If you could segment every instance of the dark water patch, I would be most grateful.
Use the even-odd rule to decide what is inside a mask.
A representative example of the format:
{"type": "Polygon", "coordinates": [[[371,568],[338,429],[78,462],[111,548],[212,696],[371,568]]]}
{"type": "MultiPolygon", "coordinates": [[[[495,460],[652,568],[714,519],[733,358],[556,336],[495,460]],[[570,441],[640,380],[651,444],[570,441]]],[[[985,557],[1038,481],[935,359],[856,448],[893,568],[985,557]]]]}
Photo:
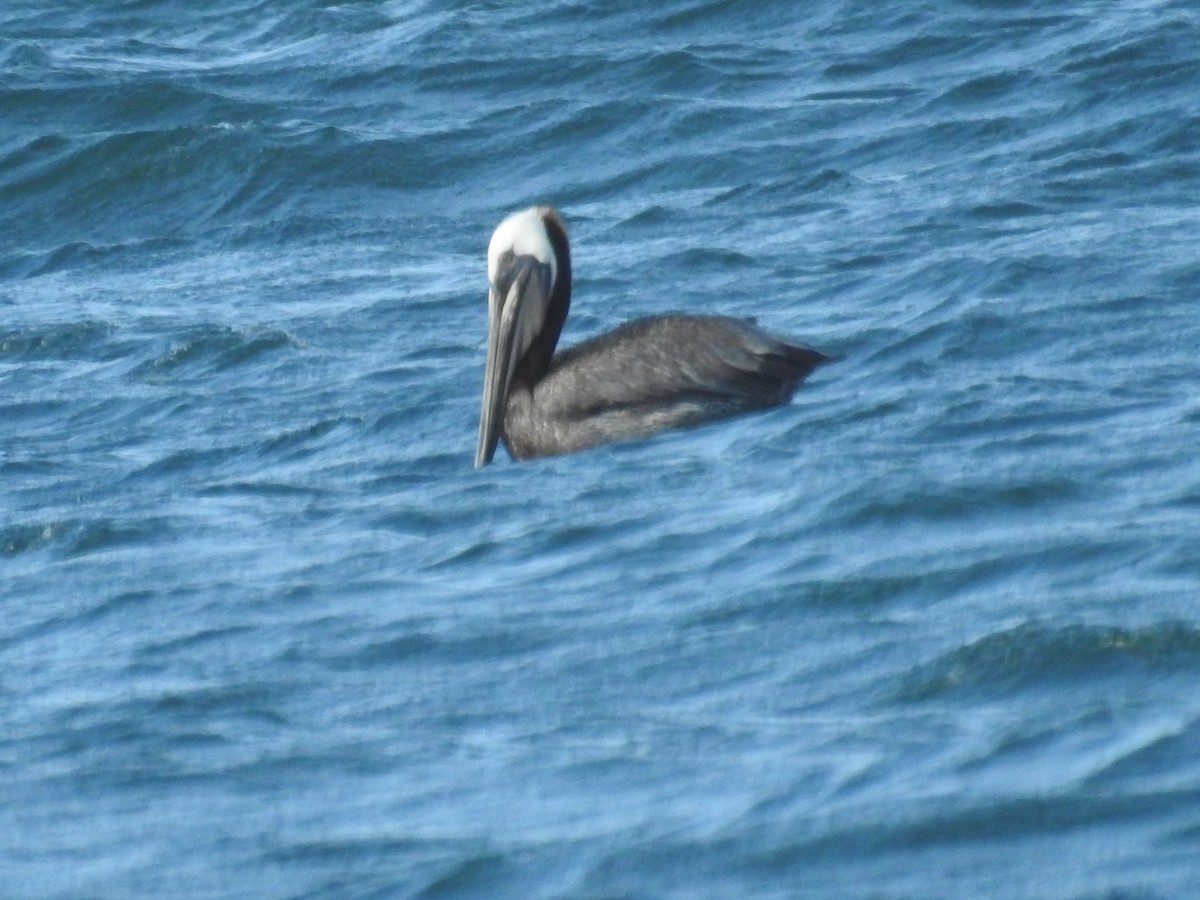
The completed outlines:
{"type": "Polygon", "coordinates": [[[664,53],[657,53],[641,59],[635,71],[638,78],[663,90],[683,91],[691,94],[721,85],[728,76],[702,56],[687,50],[671,50],[664,53]]]}
{"type": "MultiPolygon", "coordinates": [[[[869,355],[868,360],[875,365],[907,359],[921,359],[942,365],[981,359],[1001,359],[1008,355],[1024,354],[1059,339],[1057,335],[1039,330],[1025,317],[1014,315],[1010,305],[1002,299],[974,300],[958,295],[943,301],[907,324],[907,331],[869,355]]],[[[975,270],[967,277],[981,288],[989,281],[986,271],[975,270]]],[[[962,278],[951,265],[947,270],[949,277],[962,278]]],[[[937,272],[929,272],[929,281],[939,280],[937,272]]]]}
{"type": "MultiPolygon", "coordinates": [[[[980,438],[1004,441],[1022,441],[1042,437],[1069,436],[1076,439],[1104,426],[1112,427],[1126,417],[1133,416],[1146,409],[1147,399],[1136,394],[1122,395],[1119,385],[1106,385],[1099,391],[1095,380],[1082,378],[1049,378],[1000,371],[974,373],[971,378],[940,395],[936,401],[939,415],[913,432],[922,442],[937,443],[948,441],[972,446],[980,438]],[[1003,411],[996,407],[1002,397],[1004,402],[1003,411]]],[[[1081,364],[1096,365],[1096,350],[1091,348],[1077,353],[1081,364]]],[[[989,444],[987,450],[995,450],[1005,444],[989,444]]]]}
{"type": "MultiPolygon", "coordinates": [[[[1010,547],[989,547],[987,553],[960,552],[959,562],[923,558],[901,564],[885,563],[840,578],[811,573],[812,568],[818,571],[831,563],[834,557],[795,558],[798,551],[791,549],[792,560],[780,565],[771,587],[708,609],[694,619],[697,625],[731,622],[777,623],[809,617],[812,613],[869,614],[889,608],[919,608],[945,597],[964,597],[973,593],[988,595],[1011,585],[1018,586],[1045,562],[1041,550],[1018,544],[1010,547]]],[[[888,527],[898,531],[904,528],[889,522],[888,527]]]]}
{"type": "MultiPolygon", "coordinates": [[[[867,102],[889,102],[917,96],[921,93],[919,89],[901,86],[889,86],[885,87],[869,87],[814,90],[803,95],[803,100],[817,103],[842,102],[856,103],[867,102]]],[[[845,71],[852,71],[857,67],[842,64],[829,67],[825,73],[832,78],[839,77],[845,71]]]]}
{"type": "MultiPolygon", "coordinates": [[[[293,209],[288,209],[279,214],[271,214],[264,218],[252,218],[227,225],[214,226],[208,233],[217,245],[232,250],[256,245],[269,246],[278,244],[296,247],[299,253],[306,248],[322,248],[326,246],[330,231],[343,231],[348,237],[354,230],[354,226],[344,217],[310,213],[293,209]]],[[[358,236],[367,244],[377,235],[363,233],[358,236]]]]}
{"type": "MultiPolygon", "coordinates": [[[[584,83],[609,73],[629,71],[630,62],[627,57],[615,62],[600,55],[586,52],[530,56],[522,52],[519,56],[506,59],[507,64],[518,64],[521,68],[521,92],[527,101],[537,88],[553,88],[561,85],[565,79],[584,83]]],[[[457,54],[430,58],[413,76],[413,84],[421,89],[436,92],[441,96],[490,96],[497,59],[457,54]]]]}
{"type": "Polygon", "coordinates": [[[368,189],[426,185],[438,179],[440,159],[423,142],[389,139],[359,139],[333,127],[234,125],[221,124],[132,131],[76,141],[71,151],[58,153],[36,167],[27,164],[19,174],[0,183],[0,198],[6,215],[21,220],[26,240],[52,241],[60,230],[54,224],[67,217],[76,231],[90,235],[90,241],[121,242],[137,238],[172,238],[218,222],[248,216],[281,218],[284,211],[313,214],[303,206],[314,188],[334,180],[344,188],[356,185],[368,189]]]}
{"type": "MultiPolygon", "coordinates": [[[[251,51],[256,50],[278,53],[281,49],[298,50],[306,42],[318,37],[328,29],[340,32],[353,33],[353,23],[359,22],[358,15],[363,14],[370,16],[371,10],[358,4],[307,2],[286,9],[276,8],[266,2],[230,4],[220,11],[213,10],[202,38],[203,44],[218,47],[234,44],[251,51]],[[342,6],[349,6],[349,14],[336,19],[342,6]]],[[[387,21],[371,16],[369,28],[387,21]]]]}
{"type": "Polygon", "coordinates": [[[519,869],[513,866],[511,860],[505,856],[493,852],[462,859],[449,867],[449,871],[436,877],[412,896],[423,900],[451,900],[476,896],[483,892],[497,897],[510,895],[515,889],[518,893],[524,880],[519,869]]]}
{"type": "Polygon", "coordinates": [[[797,585],[796,596],[807,605],[826,606],[837,608],[868,608],[899,601],[909,603],[960,592],[1001,579],[1013,573],[1014,560],[1006,558],[976,561],[962,567],[926,568],[907,573],[860,574],[856,577],[841,579],[807,579],[797,585]]]}
{"type": "Polygon", "coordinates": [[[106,518],[93,520],[73,519],[7,526],[0,534],[0,554],[11,556],[47,549],[65,557],[76,557],[129,547],[152,545],[169,538],[171,531],[169,521],[162,519],[125,519],[106,518]]]}
{"type": "Polygon", "coordinates": [[[152,359],[136,367],[130,375],[134,378],[151,382],[160,382],[185,376],[222,371],[252,362],[263,356],[285,348],[298,348],[300,343],[286,332],[275,330],[248,332],[226,326],[206,325],[191,328],[168,349],[152,359]]]}
{"type": "MultiPolygon", "coordinates": [[[[762,625],[806,618],[814,606],[841,609],[874,607],[899,600],[913,600],[922,595],[932,595],[945,586],[942,579],[923,571],[907,574],[873,576],[866,574],[850,579],[804,578],[793,583],[784,579],[764,597],[756,593],[743,598],[733,598],[711,605],[684,619],[680,627],[707,629],[717,626],[735,626],[750,623],[762,625]]],[[[954,573],[954,581],[958,584],[972,580],[969,573],[954,573]]]]}
{"type": "MultiPolygon", "coordinates": [[[[359,139],[333,126],[304,126],[260,136],[252,134],[237,143],[245,143],[245,164],[218,183],[228,188],[208,215],[210,220],[220,222],[270,217],[277,220],[294,216],[309,217],[321,212],[310,208],[306,201],[314,188],[336,182],[344,192],[355,186],[368,190],[418,186],[425,187],[438,180],[433,151],[420,142],[404,139],[359,139]]],[[[370,198],[364,195],[361,202],[368,203],[370,198]]]]}
{"type": "Polygon", "coordinates": [[[680,217],[679,211],[657,204],[653,204],[632,214],[622,222],[622,226],[643,227],[653,231],[666,226],[670,223],[678,221],[680,217]]]}
{"type": "Polygon", "coordinates": [[[559,192],[559,203],[566,206],[576,202],[585,202],[586,198],[595,194],[608,195],[619,195],[627,193],[646,195],[670,189],[673,168],[669,162],[662,160],[640,161],[636,167],[622,165],[614,171],[612,167],[588,173],[587,181],[564,189],[559,192]]]}
{"type": "Polygon", "coordinates": [[[1129,89],[1128,79],[1136,79],[1139,92],[1144,94],[1158,82],[1169,84],[1184,84],[1200,70],[1200,61],[1179,52],[1183,46],[1200,35],[1200,29],[1193,20],[1182,19],[1169,23],[1164,23],[1147,33],[1137,34],[1115,45],[1109,40],[1091,42],[1072,49],[1067,55],[1074,58],[1060,66],[1059,73],[1083,75],[1085,83],[1095,87],[1112,87],[1123,93],[1129,89]]]}
{"type": "Polygon", "coordinates": [[[84,702],[62,714],[57,741],[47,749],[49,759],[78,759],[80,764],[71,774],[77,788],[91,793],[195,782],[209,782],[231,776],[244,756],[240,749],[247,736],[274,732],[286,719],[274,711],[279,692],[261,685],[226,684],[219,687],[179,688],[100,706],[84,702]]]}
{"type": "Polygon", "coordinates": [[[1060,175],[1070,175],[1078,173],[1117,168],[1124,168],[1135,164],[1139,161],[1137,157],[1129,153],[1119,152],[1100,152],[1093,150],[1083,150],[1069,155],[1073,157],[1048,167],[1045,171],[1049,174],[1060,175]]]}
{"type": "Polygon", "coordinates": [[[1178,185],[1192,185],[1200,174],[1200,162],[1173,162],[1159,165],[1140,164],[1126,168],[1116,167],[1077,172],[1046,180],[1043,187],[1045,202],[1064,206],[1077,207],[1093,202],[1097,196],[1103,195],[1119,187],[1132,192],[1144,202],[1158,201],[1173,205],[1179,204],[1178,185]]]}
{"type": "MultiPolygon", "coordinates": [[[[1082,158],[1087,159],[1105,155],[1111,156],[1119,154],[1135,159],[1144,158],[1142,147],[1146,141],[1159,133],[1161,128],[1170,119],[1152,109],[1137,111],[1115,119],[1101,119],[1097,122],[1091,121],[1079,128],[1057,134],[1029,153],[1030,161],[1039,163],[1082,158]]],[[[1087,114],[1085,110],[1078,110],[1079,115],[1087,114]]]]}
{"type": "MultiPolygon", "coordinates": [[[[385,492],[424,485],[432,485],[441,483],[441,477],[436,471],[421,469],[403,463],[391,471],[384,470],[372,476],[366,485],[374,491],[385,492]]],[[[375,521],[381,527],[402,527],[407,513],[399,513],[375,521]]]]}
{"type": "MultiPolygon", "coordinates": [[[[903,124],[873,139],[856,144],[851,153],[843,157],[843,162],[858,166],[878,165],[881,161],[894,158],[893,154],[898,152],[912,159],[909,169],[928,173],[943,171],[955,161],[969,160],[979,153],[997,154],[1005,142],[1021,140],[1028,126],[1022,119],[1007,115],[978,116],[961,112],[958,117],[924,116],[914,117],[912,124],[903,124]],[[931,146],[951,146],[956,148],[956,155],[950,159],[928,157],[927,150],[931,146]]],[[[975,170],[976,166],[964,165],[968,170],[975,170]]]]}
{"type": "MultiPolygon", "coordinates": [[[[349,740],[338,743],[313,740],[314,750],[283,747],[250,760],[243,757],[212,774],[217,778],[233,778],[251,790],[274,793],[314,779],[322,779],[328,777],[358,779],[385,776],[394,769],[395,761],[393,756],[375,746],[378,742],[349,740]]],[[[270,735],[278,731],[267,718],[260,720],[250,720],[249,725],[270,735]]],[[[207,773],[203,758],[194,768],[207,773]]]]}
{"type": "Polygon", "coordinates": [[[20,177],[23,169],[45,164],[48,160],[66,152],[72,147],[72,141],[63,135],[55,134],[42,134],[24,141],[18,146],[12,149],[5,148],[4,152],[0,159],[0,178],[5,181],[20,177]]]}
{"type": "MultiPolygon", "coordinates": [[[[365,900],[383,900],[390,896],[412,896],[413,886],[427,883],[437,875],[424,873],[439,871],[438,861],[459,856],[460,849],[431,849],[439,841],[387,834],[334,837],[292,837],[275,845],[257,847],[247,861],[257,870],[268,871],[300,869],[306,872],[303,896],[310,898],[337,898],[351,889],[365,900]],[[376,874],[381,871],[393,871],[397,868],[405,874],[387,876],[376,874]],[[344,873],[355,869],[359,874],[352,876],[344,873]]],[[[267,880],[263,889],[274,882],[267,880]]]]}
{"type": "MultiPolygon", "coordinates": [[[[941,809],[925,809],[920,817],[907,822],[871,822],[836,829],[833,833],[806,841],[791,841],[769,848],[764,859],[761,850],[750,851],[761,863],[786,869],[804,859],[843,858],[846,853],[873,857],[883,853],[915,851],[952,845],[994,845],[1107,827],[1118,828],[1118,823],[1133,823],[1162,818],[1187,808],[1200,794],[1195,791],[1182,791],[1177,794],[1151,793],[1138,796],[1112,795],[1087,796],[1065,795],[986,800],[968,804],[961,801],[940,804],[941,809]]],[[[1132,896],[1145,896],[1140,891],[1132,896]]]]}
{"type": "MultiPolygon", "coordinates": [[[[29,128],[45,129],[68,120],[72,123],[76,134],[134,132],[170,132],[177,129],[272,120],[274,111],[271,106],[228,96],[217,90],[176,80],[135,79],[115,77],[107,84],[90,80],[85,84],[42,84],[0,92],[11,118],[29,128]]],[[[47,162],[46,138],[38,138],[30,144],[40,149],[36,159],[42,163],[47,162]]],[[[62,143],[62,136],[50,136],[52,140],[62,143]]]]}
{"type": "MultiPolygon", "coordinates": [[[[470,489],[465,487],[462,493],[454,492],[447,497],[434,492],[426,504],[391,511],[370,519],[371,526],[402,535],[411,535],[433,538],[445,535],[454,538],[460,538],[468,545],[475,543],[470,526],[479,524],[472,515],[470,504],[462,502],[466,493],[469,497],[470,489]]],[[[372,486],[381,492],[385,489],[402,489],[406,486],[430,486],[444,485],[447,478],[454,478],[453,473],[461,470],[462,462],[469,448],[464,446],[462,453],[454,457],[454,465],[447,465],[442,475],[425,467],[405,466],[402,471],[379,477],[372,482],[372,486]]],[[[430,548],[434,559],[440,559],[440,553],[461,553],[464,549],[455,540],[453,548],[443,547],[436,551],[430,548]]],[[[490,539],[484,539],[483,544],[492,546],[490,539]]]]}
{"type": "Polygon", "coordinates": [[[1123,201],[1113,207],[1127,210],[1151,207],[1174,208],[1180,204],[1180,186],[1193,184],[1197,176],[1198,160],[1178,154],[1155,154],[1147,148],[1171,129],[1177,119],[1170,111],[1130,114],[1114,124],[1091,130],[1075,131],[1068,138],[1032,155],[1040,161],[1052,162],[1034,191],[1039,201],[1064,207],[1082,207],[1100,197],[1112,196],[1112,192],[1119,191],[1123,201]]]}
{"type": "Polygon", "coordinates": [[[384,411],[368,426],[373,433],[386,434],[403,434],[404,430],[412,427],[415,422],[428,414],[443,410],[445,406],[444,393],[429,386],[429,380],[445,371],[443,367],[430,365],[405,367],[405,378],[396,380],[406,395],[406,402],[401,407],[384,411]]]}
{"type": "Polygon", "coordinates": [[[431,376],[441,371],[448,361],[462,359],[466,353],[462,340],[458,339],[434,340],[406,349],[399,355],[403,360],[402,364],[368,373],[364,376],[364,380],[378,381],[387,384],[396,384],[424,380],[423,376],[431,376]]]}
{"type": "MultiPolygon", "coordinates": [[[[1178,590],[1186,591],[1200,576],[1200,560],[1193,551],[1189,542],[1185,539],[1175,539],[1169,543],[1159,547],[1155,555],[1153,572],[1165,578],[1173,579],[1178,586],[1178,590]]],[[[1196,506],[1193,501],[1189,506],[1196,506]]]]}
{"type": "Polygon", "coordinates": [[[33,278],[81,268],[127,267],[131,270],[144,270],[149,260],[160,261],[164,256],[176,254],[187,247],[187,243],[175,237],[165,237],[107,243],[95,243],[88,241],[78,241],[47,249],[19,250],[6,256],[0,256],[0,278],[33,278]]]}
{"type": "Polygon", "coordinates": [[[993,633],[922,666],[908,675],[896,698],[904,702],[916,702],[951,696],[976,696],[997,697],[1032,689],[1064,689],[1077,682],[1114,677],[1131,669],[1163,676],[1200,671],[1200,631],[1183,623],[1171,623],[1139,629],[1127,629],[1077,625],[1054,628],[1036,623],[1027,623],[1011,629],[993,633]]]}
{"type": "Polygon", "coordinates": [[[0,331],[0,360],[18,362],[57,360],[100,359],[107,358],[106,350],[109,339],[117,330],[111,323],[92,320],[84,320],[73,322],[52,324],[39,327],[0,331]]]}
{"type": "Polygon", "coordinates": [[[278,435],[264,442],[258,451],[265,456],[275,456],[287,460],[296,460],[305,458],[318,451],[325,443],[323,439],[337,431],[349,432],[361,426],[362,420],[357,417],[339,417],[333,419],[317,422],[284,434],[278,435]]]}
{"type": "Polygon", "coordinates": [[[134,481],[145,479],[171,478],[182,475],[209,472],[230,464],[240,458],[249,456],[251,451],[249,445],[225,445],[200,449],[184,449],[172,452],[131,472],[127,478],[134,481]]]}
{"type": "Polygon", "coordinates": [[[157,657],[168,658],[185,651],[206,648],[213,644],[228,645],[231,638],[241,638],[255,633],[255,628],[247,625],[232,625],[219,627],[203,628],[194,632],[165,640],[147,642],[139,651],[139,659],[143,661],[157,657]]]}
{"type": "Polygon", "coordinates": [[[100,248],[87,242],[76,242],[55,248],[43,257],[37,265],[28,271],[27,278],[69,268],[75,268],[102,260],[106,253],[100,248]]]}
{"type": "Polygon", "coordinates": [[[1120,752],[1085,779],[1085,790],[1128,794],[1135,790],[1148,792],[1200,783],[1200,772],[1197,762],[1200,756],[1200,722],[1193,720],[1186,723],[1165,723],[1138,735],[1136,740],[1123,745],[1120,752]]]}
{"type": "Polygon", "coordinates": [[[235,138],[216,130],[185,127],[171,130],[122,133],[78,142],[70,153],[60,154],[24,177],[9,179],[0,185],[0,200],[7,214],[23,219],[25,234],[35,240],[46,240],[58,230],[56,223],[65,218],[95,234],[127,236],[139,223],[151,234],[159,235],[208,219],[219,206],[222,190],[229,182],[228,175],[213,170],[236,158],[225,145],[235,138]]]}
{"type": "Polygon", "coordinates": [[[201,495],[214,496],[240,496],[266,498],[284,498],[311,499],[326,495],[327,492],[316,486],[264,480],[236,480],[199,487],[198,491],[201,495]]]}
{"type": "Polygon", "coordinates": [[[967,210],[967,216],[983,220],[1000,220],[1017,219],[1048,214],[1047,210],[1035,204],[1019,201],[1010,201],[978,205],[967,210]]]}
{"type": "MultiPolygon", "coordinates": [[[[856,183],[854,176],[848,171],[837,168],[825,168],[801,180],[795,189],[806,194],[810,194],[825,191],[835,192],[842,191],[856,183]]],[[[778,183],[765,188],[768,193],[776,193],[780,187],[778,183]]]]}
{"type": "Polygon", "coordinates": [[[548,648],[554,642],[549,636],[525,629],[496,628],[485,633],[473,634],[437,634],[427,631],[414,630],[400,635],[372,640],[340,654],[318,652],[317,658],[332,669],[342,670],[409,665],[445,664],[470,666],[482,663],[492,664],[526,657],[548,648]]]}
{"type": "Polygon", "coordinates": [[[834,270],[843,271],[868,270],[877,269],[891,262],[888,257],[878,254],[862,254],[831,259],[831,266],[834,270]]]}
{"type": "Polygon", "coordinates": [[[706,248],[692,248],[665,257],[662,261],[663,265],[673,268],[677,266],[689,271],[713,273],[759,267],[760,263],[754,257],[729,249],[713,247],[706,248]]]}
{"type": "MultiPolygon", "coordinates": [[[[436,856],[455,856],[464,849],[452,839],[427,839],[408,836],[380,834],[376,836],[345,836],[341,838],[329,838],[293,839],[262,851],[257,858],[266,864],[326,862],[343,863],[346,859],[360,856],[365,858],[412,857],[414,853],[424,851],[436,856]]],[[[346,880],[330,875],[330,882],[324,891],[313,896],[335,896],[337,891],[346,889],[346,880]]],[[[365,894],[364,896],[385,896],[387,894],[365,894]]]]}
{"type": "Polygon", "coordinates": [[[892,45],[877,49],[868,57],[860,57],[860,63],[866,66],[867,71],[874,73],[916,65],[927,66],[934,62],[962,58],[978,51],[985,46],[985,42],[976,36],[933,33],[903,38],[892,45]]]}
{"type": "MultiPolygon", "coordinates": [[[[491,148],[484,155],[508,155],[509,177],[521,177],[523,181],[535,178],[544,163],[538,155],[522,150],[523,135],[536,136],[539,143],[556,144],[571,134],[581,137],[581,156],[600,159],[595,155],[607,136],[629,134],[628,117],[623,115],[619,105],[609,101],[562,104],[543,99],[536,99],[525,105],[482,111],[478,117],[457,127],[463,128],[462,137],[483,147],[491,148]]],[[[530,202],[545,202],[550,198],[534,194],[527,197],[530,202]]],[[[555,203],[564,203],[555,188],[555,203]]]]}
{"type": "Polygon", "coordinates": [[[1023,70],[1010,70],[973,77],[944,93],[939,99],[955,104],[971,104],[990,103],[1011,94],[1031,90],[1031,73],[1023,70]]]}
{"type": "Polygon", "coordinates": [[[357,896],[379,900],[394,896],[419,896],[414,892],[440,883],[443,878],[451,878],[464,864],[462,860],[495,858],[495,851],[488,849],[489,842],[480,838],[451,836],[423,837],[382,828],[377,831],[353,833],[340,836],[292,836],[287,841],[256,849],[253,864],[268,868],[301,866],[307,869],[314,865],[330,868],[328,873],[315,874],[306,879],[305,897],[335,898],[344,895],[352,884],[357,896]],[[352,878],[344,874],[348,867],[368,874],[352,878]],[[402,865],[393,868],[398,859],[402,865]]]}
{"type": "MultiPolygon", "coordinates": [[[[427,555],[421,570],[433,573],[444,571],[452,571],[461,566],[474,565],[485,562],[499,563],[511,558],[512,547],[504,541],[484,538],[463,543],[455,542],[452,546],[437,548],[427,555]]],[[[404,531],[411,528],[411,519],[406,515],[404,531]]]]}
{"type": "Polygon", "coordinates": [[[7,526],[0,533],[0,554],[11,556],[37,550],[52,543],[69,527],[67,523],[56,523],[13,525],[7,526]]]}
{"type": "Polygon", "coordinates": [[[641,528],[651,526],[652,518],[645,512],[623,511],[618,515],[613,515],[600,520],[586,521],[568,520],[556,523],[551,534],[547,534],[547,548],[557,553],[576,551],[583,551],[599,542],[603,543],[620,539],[641,528]]]}
{"type": "Polygon", "coordinates": [[[1200,147],[1200,115],[1181,115],[1177,113],[1162,122],[1162,131],[1154,140],[1148,149],[1151,157],[1165,156],[1194,158],[1200,147]]]}
{"type": "Polygon", "coordinates": [[[65,550],[70,555],[79,555],[104,551],[126,546],[139,546],[156,544],[169,539],[173,531],[169,521],[162,519],[142,520],[106,520],[84,523],[76,528],[65,550]]]}
{"type": "Polygon", "coordinates": [[[411,60],[404,58],[386,60],[375,66],[367,68],[358,68],[348,72],[341,70],[333,70],[327,75],[323,85],[329,93],[338,94],[363,95],[373,100],[378,97],[379,91],[392,91],[414,77],[419,68],[414,66],[411,60]]]}
{"type": "MultiPolygon", "coordinates": [[[[749,23],[736,7],[707,0],[675,0],[653,10],[654,26],[673,32],[677,29],[685,33],[690,29],[708,43],[716,37],[725,37],[741,32],[749,23]]],[[[764,2],[758,8],[760,17],[753,20],[754,29],[767,29],[790,21],[787,4],[764,2]]],[[[638,28],[639,18],[631,18],[630,25],[638,28]]]]}
{"type": "Polygon", "coordinates": [[[285,348],[298,349],[303,346],[299,341],[284,331],[268,331],[248,336],[240,334],[238,340],[230,341],[217,358],[215,365],[216,370],[220,371],[252,361],[263,355],[285,348]]]}
{"type": "MultiPolygon", "coordinates": [[[[14,477],[23,476],[35,476],[45,478],[56,475],[65,475],[69,469],[66,461],[58,457],[51,458],[43,452],[24,456],[13,454],[0,458],[0,472],[14,477]]],[[[0,416],[9,416],[5,421],[20,423],[26,415],[35,421],[44,416],[52,416],[67,408],[69,404],[65,401],[22,404],[0,405],[0,416]]]]}
{"type": "Polygon", "coordinates": [[[229,713],[237,720],[262,722],[269,725],[279,723],[282,718],[276,707],[286,694],[278,683],[273,684],[255,680],[239,683],[235,680],[217,684],[170,688],[130,705],[130,713],[141,710],[152,720],[163,722],[175,721],[184,725],[229,713]]]}
{"type": "Polygon", "coordinates": [[[62,623],[94,625],[111,616],[120,616],[139,609],[149,609],[148,605],[158,598],[159,594],[152,590],[136,590],[119,592],[91,606],[85,611],[62,623]]]}
{"type": "Polygon", "coordinates": [[[1200,843],[1200,823],[1191,825],[1187,825],[1173,829],[1169,833],[1166,839],[1168,843],[1180,844],[1183,851],[1187,853],[1194,853],[1196,848],[1200,843]]]}
{"type": "Polygon", "coordinates": [[[0,66],[15,74],[38,73],[46,71],[52,64],[51,58],[44,48],[31,41],[5,40],[0,45],[0,66]]]}
{"type": "MultiPolygon", "coordinates": [[[[1079,265],[1062,257],[1040,253],[1032,253],[1025,256],[1002,257],[989,264],[985,270],[988,276],[981,286],[989,299],[999,298],[1003,302],[1007,302],[1005,298],[1051,293],[1057,296],[1069,291],[1082,292],[1088,273],[1081,273],[1079,265]]],[[[1100,309],[1105,301],[1090,297],[1089,310],[1100,309]]]]}

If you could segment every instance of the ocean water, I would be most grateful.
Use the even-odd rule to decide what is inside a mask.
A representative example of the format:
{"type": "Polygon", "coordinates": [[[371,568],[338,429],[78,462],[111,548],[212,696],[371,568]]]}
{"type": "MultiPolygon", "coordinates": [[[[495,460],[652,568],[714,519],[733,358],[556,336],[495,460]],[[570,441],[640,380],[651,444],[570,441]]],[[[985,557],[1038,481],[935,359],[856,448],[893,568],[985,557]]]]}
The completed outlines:
{"type": "Polygon", "coordinates": [[[1175,898],[1200,893],[1200,11],[1192,0],[580,3],[184,0],[7,0],[0,12],[0,893],[7,898],[775,898],[808,897],[1175,898]],[[558,205],[574,239],[576,291],[567,344],[638,316],[674,309],[739,315],[839,355],[779,410],[570,456],[472,469],[483,361],[487,236],[504,214],[536,201],[558,205]]]}

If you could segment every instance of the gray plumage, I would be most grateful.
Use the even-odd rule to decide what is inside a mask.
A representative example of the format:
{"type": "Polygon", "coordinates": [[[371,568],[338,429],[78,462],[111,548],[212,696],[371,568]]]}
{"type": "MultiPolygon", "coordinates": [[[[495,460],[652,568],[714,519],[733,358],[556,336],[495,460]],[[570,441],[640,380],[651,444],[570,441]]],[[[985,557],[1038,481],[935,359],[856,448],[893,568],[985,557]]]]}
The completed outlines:
{"type": "Polygon", "coordinates": [[[826,356],[809,347],[782,340],[746,321],[716,316],[663,315],[635,320],[556,354],[544,379],[527,388],[517,388],[510,394],[505,415],[504,439],[511,455],[518,459],[576,451],[596,444],[642,437],[661,430],[691,426],[713,419],[786,403],[797,386],[826,356]]]}
{"type": "Polygon", "coordinates": [[[489,327],[482,408],[475,462],[478,467],[490,461],[501,439],[514,459],[571,452],[602,443],[641,437],[657,432],[785,403],[807,374],[830,358],[813,348],[772,335],[747,321],[725,317],[670,314],[638,319],[556,354],[555,348],[571,302],[571,261],[565,226],[551,207],[535,207],[509,216],[498,226],[488,247],[489,327]]]}

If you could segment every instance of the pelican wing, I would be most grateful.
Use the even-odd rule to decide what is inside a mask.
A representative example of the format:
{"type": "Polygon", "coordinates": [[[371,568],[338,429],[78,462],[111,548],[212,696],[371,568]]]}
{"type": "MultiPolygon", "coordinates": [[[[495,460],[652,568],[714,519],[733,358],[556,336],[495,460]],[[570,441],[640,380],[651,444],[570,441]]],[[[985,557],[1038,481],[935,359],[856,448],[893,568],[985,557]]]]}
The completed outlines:
{"type": "Polygon", "coordinates": [[[604,416],[653,415],[657,427],[685,424],[721,415],[783,403],[814,367],[829,358],[812,348],[780,339],[744,320],[713,316],[665,315],[631,321],[613,331],[576,345],[556,356],[546,377],[536,388],[538,405],[564,419],[604,416]]]}

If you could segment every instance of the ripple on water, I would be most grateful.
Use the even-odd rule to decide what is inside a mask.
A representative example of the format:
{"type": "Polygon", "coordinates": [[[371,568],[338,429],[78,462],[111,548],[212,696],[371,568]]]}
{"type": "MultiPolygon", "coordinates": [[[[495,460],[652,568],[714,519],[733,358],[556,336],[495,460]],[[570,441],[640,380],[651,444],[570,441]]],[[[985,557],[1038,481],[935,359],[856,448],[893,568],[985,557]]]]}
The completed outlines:
{"type": "Polygon", "coordinates": [[[825,896],[1192,896],[1200,755],[1196,526],[1200,492],[1197,344],[1200,32],[1186,0],[1082,6],[1004,2],[808,4],[667,0],[656,5],[166,1],[0,5],[0,629],[5,804],[0,802],[0,869],[13,896],[825,896]],[[546,200],[561,206],[573,234],[578,281],[566,342],[666,308],[746,316],[845,358],[817,372],[788,406],[703,428],[567,457],[471,469],[484,349],[487,234],[506,211],[546,200]]]}
{"type": "Polygon", "coordinates": [[[905,701],[920,701],[955,695],[997,697],[1028,690],[1064,690],[1074,683],[1118,678],[1132,669],[1167,676],[1191,675],[1200,669],[1200,631],[1184,623],[1166,623],[1138,629],[1077,625],[1055,627],[1033,622],[995,632],[947,653],[909,674],[899,696],[905,701]]]}

